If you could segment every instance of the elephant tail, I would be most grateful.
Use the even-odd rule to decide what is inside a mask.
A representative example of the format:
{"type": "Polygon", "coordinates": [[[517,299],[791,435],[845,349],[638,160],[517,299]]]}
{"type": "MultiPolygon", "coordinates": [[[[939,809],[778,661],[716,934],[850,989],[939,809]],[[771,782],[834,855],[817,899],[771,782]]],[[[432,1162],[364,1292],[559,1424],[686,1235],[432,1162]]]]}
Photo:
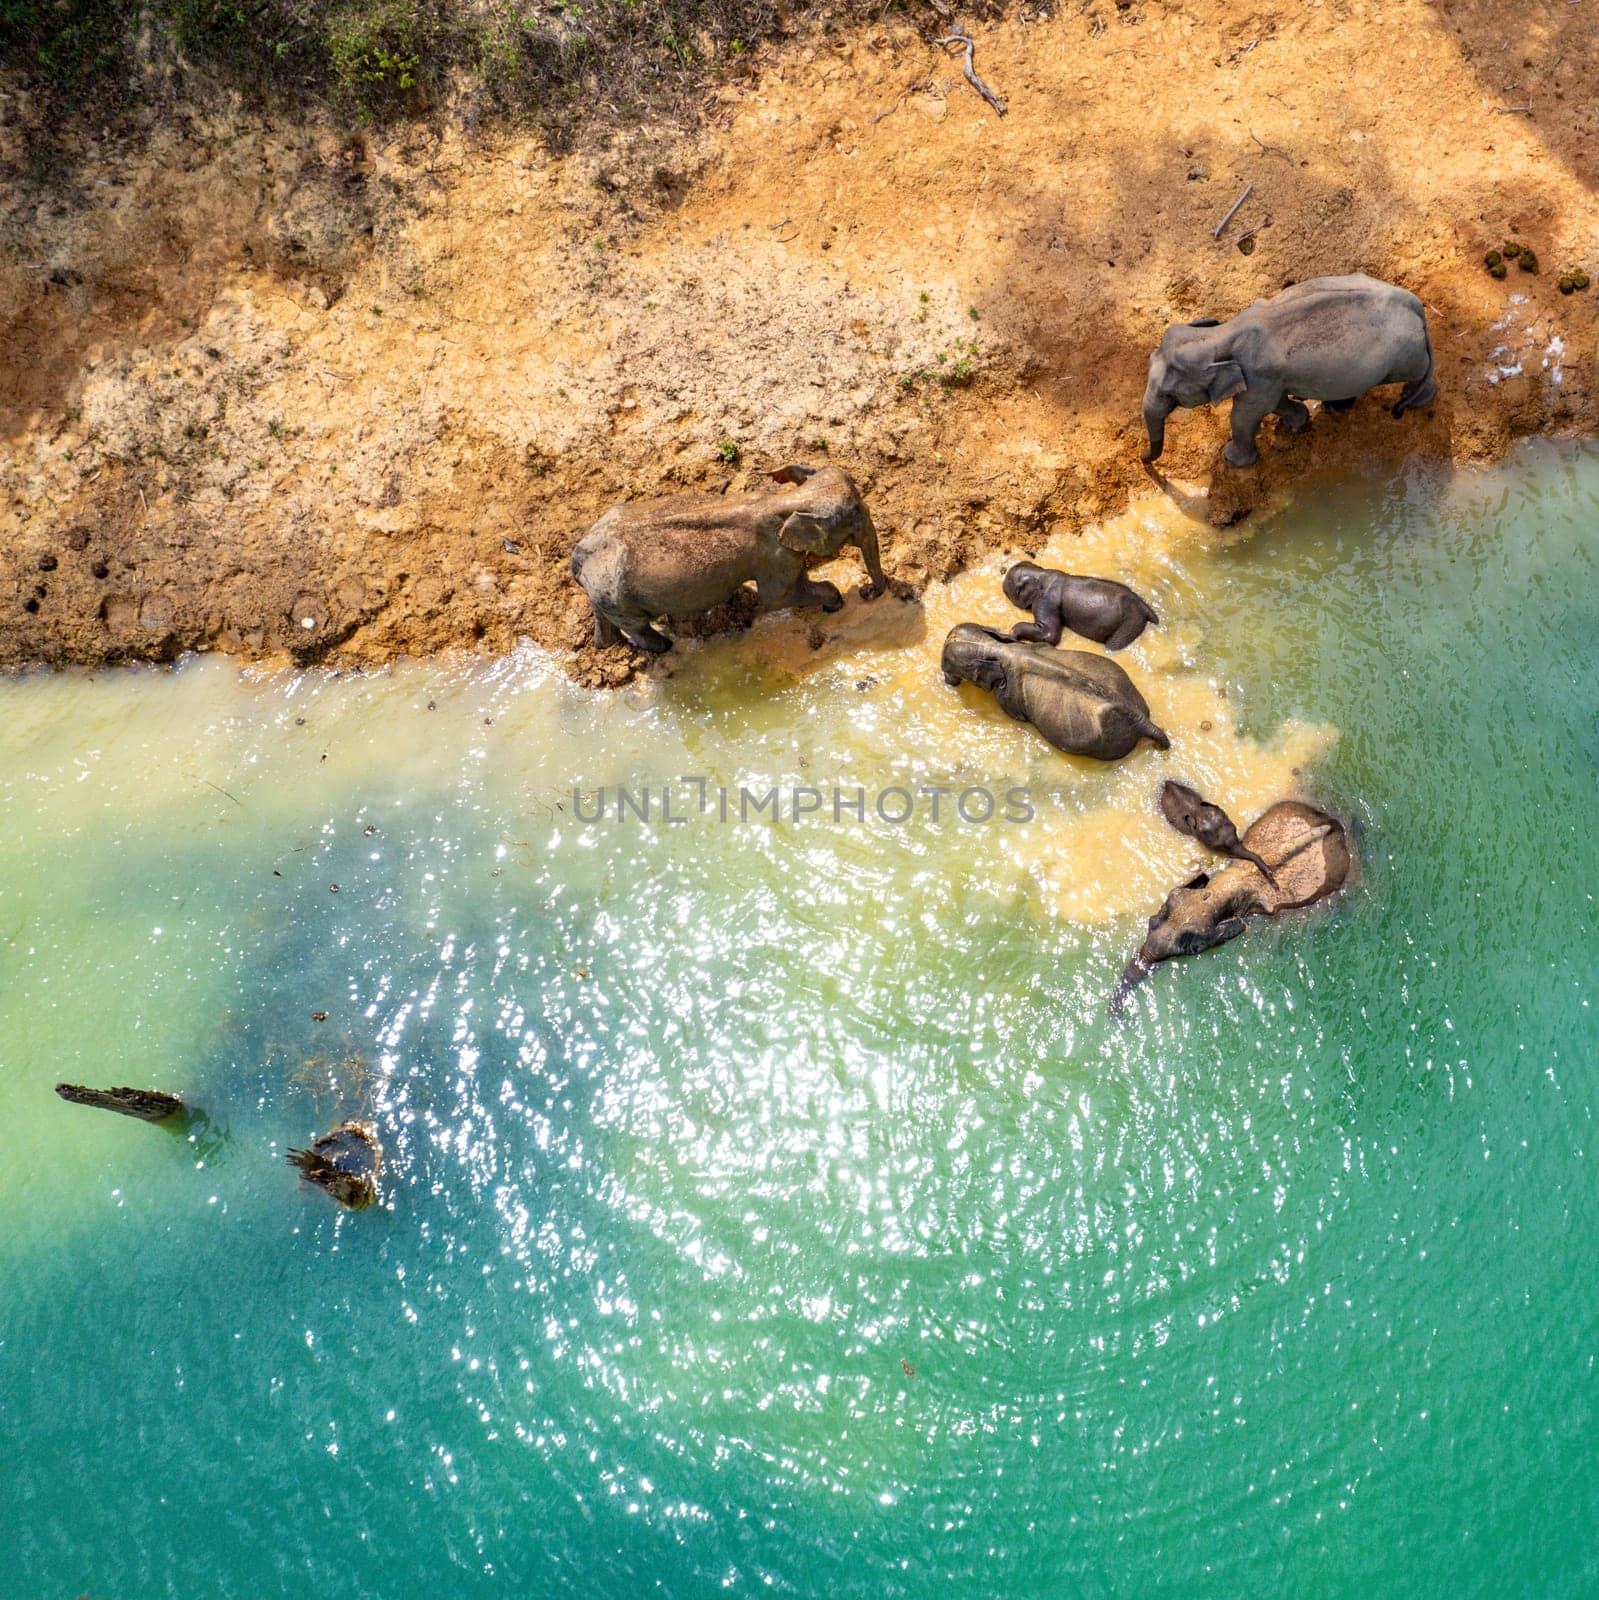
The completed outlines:
{"type": "Polygon", "coordinates": [[[1166,733],[1147,716],[1136,719],[1141,736],[1150,739],[1159,749],[1166,750],[1170,748],[1170,740],[1166,733]]]}
{"type": "Polygon", "coordinates": [[[1135,595],[1142,614],[1149,625],[1160,626],[1160,619],[1150,604],[1140,596],[1135,595]]]}
{"type": "Polygon", "coordinates": [[[1144,962],[1141,957],[1135,956],[1126,966],[1109,998],[1107,1009],[1111,1017],[1118,1020],[1124,1015],[1128,997],[1150,974],[1152,967],[1144,962]]]}

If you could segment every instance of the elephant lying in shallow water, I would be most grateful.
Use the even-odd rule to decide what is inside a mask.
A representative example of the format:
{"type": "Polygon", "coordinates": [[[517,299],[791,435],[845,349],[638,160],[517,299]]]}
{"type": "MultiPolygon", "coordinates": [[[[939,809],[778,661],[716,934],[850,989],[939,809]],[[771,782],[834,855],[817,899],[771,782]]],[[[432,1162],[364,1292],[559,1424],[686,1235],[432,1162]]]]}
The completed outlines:
{"type": "Polygon", "coordinates": [[[1275,412],[1289,431],[1298,432],[1310,422],[1305,398],[1340,407],[1378,385],[1402,381],[1406,385],[1393,408],[1394,417],[1431,402],[1436,394],[1433,355],[1422,302],[1412,293],[1361,274],[1310,279],[1255,303],[1225,323],[1208,318],[1169,327],[1150,359],[1143,411],[1149,445],[1140,458],[1147,464],[1161,457],[1166,419],[1173,409],[1232,401],[1231,440],[1222,453],[1232,466],[1248,467],[1257,461],[1256,435],[1267,414],[1275,412]]]}
{"type": "Polygon", "coordinates": [[[1159,625],[1158,615],[1133,589],[1113,580],[1068,573],[1023,561],[1010,566],[1003,580],[1003,593],[1016,607],[1033,612],[1034,621],[1014,626],[1010,638],[1056,645],[1066,629],[1116,651],[1133,642],[1150,622],[1159,625]]]}
{"type": "Polygon", "coordinates": [[[971,682],[993,694],[1003,710],[1013,719],[1031,724],[1058,750],[1107,760],[1121,759],[1146,737],[1162,749],[1170,747],[1166,734],[1150,719],[1148,705],[1121,667],[1098,654],[1057,650],[1041,644],[1017,641],[1002,633],[971,623],[960,623],[947,634],[940,663],[947,684],[971,682]]]}
{"type": "Polygon", "coordinates": [[[861,551],[871,580],[858,591],[864,599],[876,598],[886,586],[874,523],[851,477],[840,469],[790,465],[771,475],[789,491],[757,496],[688,495],[615,506],[606,511],[572,551],[571,571],[594,607],[596,647],[614,644],[621,638],[654,654],[670,649],[672,642],[652,625],[661,616],[689,617],[727,601],[746,582],[755,581],[762,606],[817,606],[835,612],[844,602],[835,585],[809,581],[807,568],[833,557],[851,542],[861,551]]]}
{"type": "Polygon", "coordinates": [[[1244,832],[1243,845],[1270,863],[1276,882],[1270,882],[1254,864],[1235,859],[1213,876],[1203,873],[1172,891],[1148,925],[1148,936],[1124,972],[1109,1003],[1112,1014],[1119,1014],[1129,993],[1162,961],[1208,950],[1245,932],[1247,918],[1312,904],[1341,889],[1351,868],[1351,854],[1345,828],[1336,818],[1301,801],[1281,801],[1271,807],[1244,832]]]}

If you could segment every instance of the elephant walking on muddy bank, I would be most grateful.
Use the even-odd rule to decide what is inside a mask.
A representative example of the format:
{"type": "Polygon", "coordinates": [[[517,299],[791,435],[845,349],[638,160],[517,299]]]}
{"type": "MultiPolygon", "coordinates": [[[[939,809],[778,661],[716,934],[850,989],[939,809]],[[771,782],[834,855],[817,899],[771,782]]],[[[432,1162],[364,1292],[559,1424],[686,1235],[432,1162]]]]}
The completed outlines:
{"type": "Polygon", "coordinates": [[[1422,302],[1411,292],[1361,274],[1309,279],[1253,304],[1225,323],[1209,317],[1169,327],[1151,357],[1142,411],[1149,443],[1141,458],[1147,464],[1159,459],[1164,448],[1166,418],[1178,407],[1192,408],[1232,400],[1231,439],[1222,454],[1232,466],[1247,467],[1259,460],[1255,437],[1268,414],[1276,413],[1287,431],[1298,432],[1310,423],[1304,400],[1315,399],[1339,409],[1370,389],[1390,382],[1405,384],[1392,411],[1396,419],[1436,398],[1434,360],[1422,302]]]}
{"type": "Polygon", "coordinates": [[[594,643],[599,648],[625,640],[653,654],[670,649],[672,641],[652,625],[659,616],[687,618],[725,602],[745,583],[754,581],[762,607],[813,606],[835,612],[844,602],[836,585],[810,581],[807,570],[853,544],[863,556],[871,581],[860,589],[861,598],[874,599],[886,586],[874,523],[852,479],[842,469],[788,465],[771,475],[785,490],[761,495],[687,495],[610,507],[579,541],[571,557],[571,572],[590,600],[595,620],[594,643]]]}

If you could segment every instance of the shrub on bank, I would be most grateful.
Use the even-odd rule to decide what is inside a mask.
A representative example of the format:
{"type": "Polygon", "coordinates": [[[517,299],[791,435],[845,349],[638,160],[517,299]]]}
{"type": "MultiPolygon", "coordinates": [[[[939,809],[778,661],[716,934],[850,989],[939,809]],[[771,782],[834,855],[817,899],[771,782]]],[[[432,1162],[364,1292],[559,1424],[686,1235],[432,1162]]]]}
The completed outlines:
{"type": "Polygon", "coordinates": [[[87,94],[131,100],[147,95],[151,67],[169,65],[218,78],[253,95],[312,96],[366,118],[419,109],[453,92],[500,110],[528,109],[560,121],[605,102],[613,109],[685,88],[707,71],[739,62],[754,45],[791,29],[898,13],[924,22],[938,18],[914,0],[858,0],[830,7],[785,7],[763,0],[341,0],[153,0],[134,6],[114,0],[0,0],[0,67],[80,105],[87,94]]]}

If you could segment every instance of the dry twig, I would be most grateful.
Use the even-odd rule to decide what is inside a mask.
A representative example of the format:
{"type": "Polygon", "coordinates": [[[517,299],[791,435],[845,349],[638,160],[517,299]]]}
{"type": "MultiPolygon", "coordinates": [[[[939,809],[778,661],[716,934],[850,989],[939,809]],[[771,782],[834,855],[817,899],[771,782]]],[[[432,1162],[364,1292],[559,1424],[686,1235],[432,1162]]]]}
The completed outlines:
{"type": "Polygon", "coordinates": [[[965,77],[971,85],[993,109],[997,115],[1003,117],[1006,113],[1005,105],[976,73],[974,67],[975,43],[969,36],[961,33],[954,33],[936,40],[940,46],[955,44],[964,46],[965,54],[963,69],[965,77]]]}
{"type": "Polygon", "coordinates": [[[1276,154],[1286,161],[1290,166],[1294,165],[1294,159],[1291,153],[1284,147],[1264,142],[1250,130],[1246,130],[1253,142],[1257,144],[1261,156],[1276,154]]]}
{"type": "Polygon", "coordinates": [[[906,97],[920,85],[921,79],[914,79],[900,90],[889,107],[868,119],[868,126],[874,125],[894,114],[902,105],[906,97]]]}
{"type": "Polygon", "coordinates": [[[1219,240],[1227,226],[1251,194],[1255,184],[1251,181],[1212,231],[1213,239],[1219,240]]]}

